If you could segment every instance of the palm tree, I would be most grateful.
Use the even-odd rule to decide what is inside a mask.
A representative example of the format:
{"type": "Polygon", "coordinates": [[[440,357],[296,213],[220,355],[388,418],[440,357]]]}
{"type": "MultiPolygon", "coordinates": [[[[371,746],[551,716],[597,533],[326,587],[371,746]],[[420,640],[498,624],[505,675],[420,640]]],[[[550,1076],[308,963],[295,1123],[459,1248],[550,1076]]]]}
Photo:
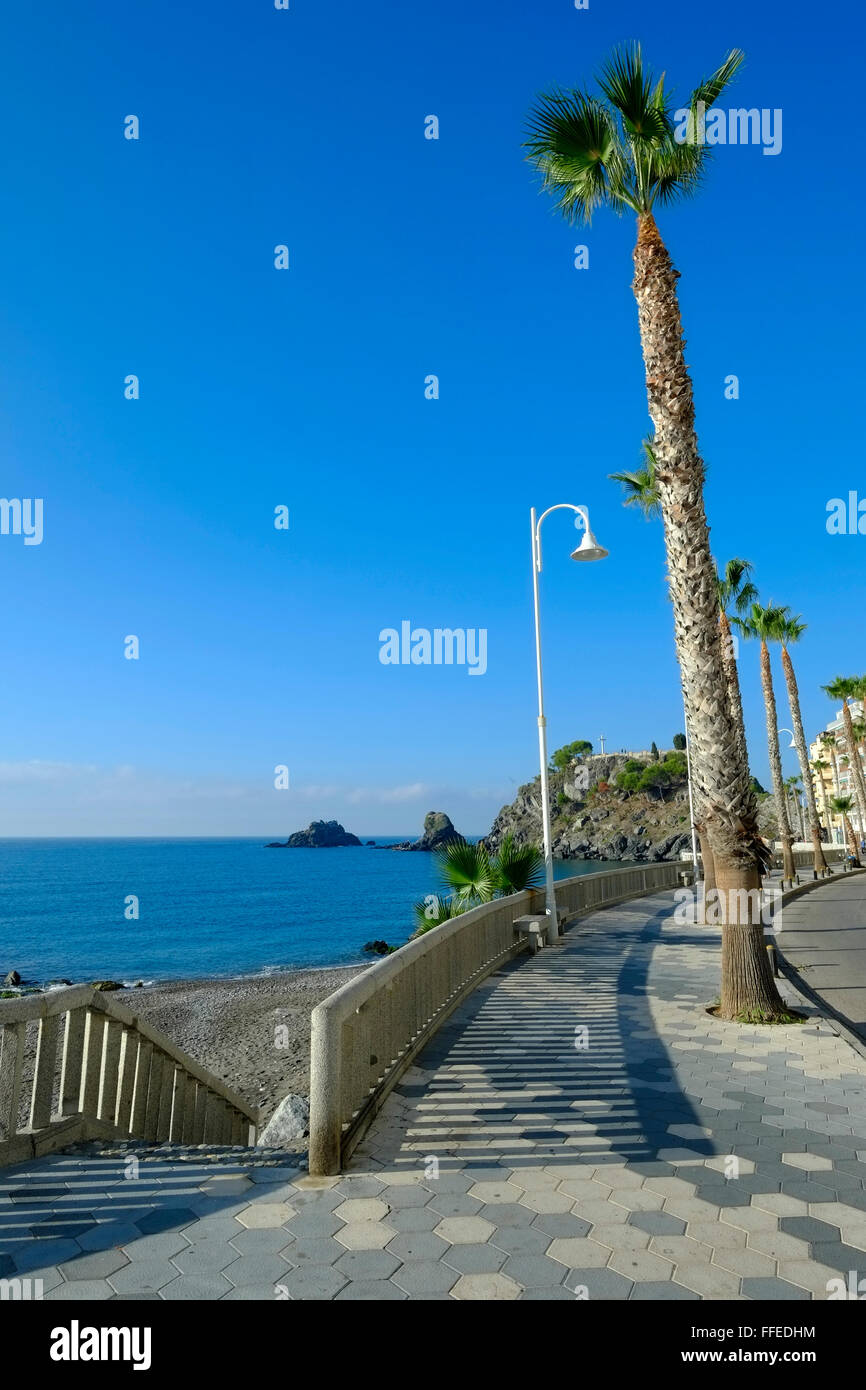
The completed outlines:
{"type": "Polygon", "coordinates": [[[855,802],[860,821],[861,834],[866,834],[866,784],[857,747],[852,716],[848,700],[861,698],[866,677],[837,677],[829,684],[822,687],[826,694],[835,701],[841,701],[844,731],[848,750],[850,754],[851,780],[855,802]]]}
{"type": "MultiPolygon", "coordinates": [[[[813,796],[815,796],[815,777],[817,777],[821,792],[821,797],[825,812],[827,823],[826,828],[828,835],[828,843],[833,844],[832,819],[828,809],[829,799],[825,785],[826,773],[831,771],[830,764],[821,758],[817,758],[812,761],[810,765],[813,774],[810,778],[810,783],[813,788],[813,796]]],[[[817,797],[816,802],[817,809],[817,797]]]]}
{"type": "Polygon", "coordinates": [[[849,845],[854,866],[861,867],[856,836],[850,821],[849,816],[854,807],[854,798],[846,796],[832,798],[831,804],[835,813],[841,816],[843,828],[843,837],[847,839],[849,845]]]}
{"type": "Polygon", "coordinates": [[[813,847],[813,869],[816,877],[826,874],[827,866],[821,843],[820,826],[812,781],[809,771],[808,753],[803,726],[798,687],[789,647],[799,641],[807,625],[797,616],[786,615],[779,624],[779,638],[781,645],[781,658],[793,728],[793,735],[807,802],[810,830],[813,847]]]}
{"type": "Polygon", "coordinates": [[[732,719],[740,746],[740,756],[748,768],[748,755],[741,694],[730,623],[730,609],[739,617],[748,612],[750,605],[758,600],[758,591],[749,578],[752,568],[751,563],[738,557],[727,561],[722,575],[716,574],[722,659],[727,685],[732,719]]]}
{"type": "Polygon", "coordinates": [[[801,775],[793,774],[784,779],[788,798],[788,803],[792,813],[790,819],[792,834],[796,837],[799,832],[800,839],[805,840],[805,828],[802,805],[800,799],[802,787],[801,775]]]}
{"type": "Polygon", "coordinates": [[[440,911],[440,904],[455,904],[461,912],[477,904],[488,902],[494,898],[540,887],[544,876],[544,857],[535,844],[518,845],[511,834],[504,835],[497,855],[492,858],[483,842],[470,843],[460,838],[449,840],[435,856],[443,886],[451,890],[449,899],[436,898],[414,906],[419,921],[437,923],[446,920],[457,913],[440,911]]]}
{"type": "MultiPolygon", "coordinates": [[[[703,496],[704,465],[699,453],[674,266],[655,222],[655,210],[697,190],[710,150],[703,141],[677,142],[673,101],[662,76],[657,81],[645,67],[639,45],[615,51],[599,75],[599,94],[556,90],[538,98],[529,120],[528,156],[567,217],[589,222],[595,209],[604,205],[619,213],[629,210],[637,215],[634,282],[650,415],[654,428],[652,447],[664,533],[677,648],[689,722],[694,786],[713,855],[723,926],[720,1016],[732,1019],[744,1013],[779,1018],[785,1011],[771,974],[756,904],[765,848],[758,832],[756,801],[731,718],[718,633],[718,609],[703,496]]],[[[690,96],[693,131],[700,111],[713,105],[735,75],[744,56],[736,49],[690,96]]]]}
{"type": "Polygon", "coordinates": [[[770,603],[765,606],[755,602],[751,606],[747,617],[733,616],[732,622],[746,639],[760,641],[760,662],[767,730],[768,751],[779,832],[783,853],[782,879],[794,883],[796,873],[792,854],[792,839],[783,782],[778,733],[778,720],[769,649],[769,642],[780,640],[781,627],[788,616],[788,610],[770,603]]]}
{"type": "Polygon", "coordinates": [[[659,518],[661,511],[658,485],[656,479],[656,461],[651,437],[647,437],[641,442],[644,455],[644,465],[636,471],[609,474],[610,479],[621,484],[624,490],[623,505],[636,507],[641,510],[646,520],[659,518]]]}

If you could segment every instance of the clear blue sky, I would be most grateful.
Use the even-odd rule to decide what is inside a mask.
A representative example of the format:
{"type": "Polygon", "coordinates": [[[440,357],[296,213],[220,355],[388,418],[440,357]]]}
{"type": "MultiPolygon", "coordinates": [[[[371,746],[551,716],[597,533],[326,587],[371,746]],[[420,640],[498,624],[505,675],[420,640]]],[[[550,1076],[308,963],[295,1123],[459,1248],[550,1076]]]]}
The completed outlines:
{"type": "MultiPolygon", "coordinates": [[[[810,624],[797,658],[808,734],[833,713],[818,684],[866,665],[862,641],[866,538],[827,535],[826,501],[865,484],[862,447],[862,201],[850,151],[861,123],[862,15],[850,0],[825,17],[811,5],[737,0],[685,16],[681,5],[445,0],[431,6],[294,0],[286,13],[266,1],[74,5],[50,1],[6,12],[0,89],[3,216],[0,224],[3,496],[44,498],[44,543],[0,535],[4,624],[0,834],[286,834],[315,817],[337,817],[358,833],[413,833],[428,808],[445,809],[466,833],[486,831],[498,807],[537,771],[528,510],[562,501],[585,502],[610,559],[584,568],[567,560],[576,535],[564,512],[546,523],[543,597],[550,745],[605,733],[612,748],[666,744],[683,724],[659,529],[624,510],[609,472],[634,466],[649,425],[631,281],[632,220],[601,214],[588,233],[569,229],[539,192],[520,149],[525,112],[540,88],[589,80],[614,42],[640,37],[647,56],[683,93],[737,45],[748,58],[727,105],[783,109],[783,152],[720,147],[702,196],[659,218],[679,270],[715,554],[751,558],[763,595],[792,605],[810,624]],[[378,632],[407,618],[416,626],[488,629],[488,671],[380,665],[378,632]],[[273,790],[275,764],[290,766],[291,790],[273,790]],[[590,246],[590,270],[572,268],[576,243],[590,246]],[[290,246],[291,270],[273,269],[276,244],[290,246]],[[140,376],[141,400],[123,399],[126,374],[140,376]],[[140,637],[140,661],[123,659],[125,635],[140,637]],[[290,507],[290,531],[273,530],[276,505],[290,507]],[[126,115],[140,116],[141,139],[122,138],[126,115]],[[424,400],[427,374],[440,376],[440,400],[424,400]],[[440,140],[424,140],[426,115],[439,116],[440,140]],[[740,400],[723,398],[728,373],[740,377],[740,400]]],[[[741,667],[755,772],[768,778],[756,654],[746,650],[741,667]]]]}

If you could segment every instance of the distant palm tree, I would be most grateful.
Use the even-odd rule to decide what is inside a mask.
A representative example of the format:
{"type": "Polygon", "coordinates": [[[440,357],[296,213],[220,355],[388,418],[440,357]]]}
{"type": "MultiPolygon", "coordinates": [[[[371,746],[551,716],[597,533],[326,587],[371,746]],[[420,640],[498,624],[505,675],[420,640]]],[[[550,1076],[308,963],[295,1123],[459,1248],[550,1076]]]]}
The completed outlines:
{"type": "MultiPolygon", "coordinates": [[[[555,90],[539,97],[530,116],[528,155],[567,218],[589,222],[595,209],[604,206],[618,213],[630,210],[637,215],[634,286],[650,414],[654,429],[652,448],[665,541],[676,645],[683,681],[691,748],[693,784],[712,850],[722,918],[722,973],[720,1015],[725,1018],[785,1016],[767,958],[757,901],[765,849],[758,830],[756,800],[731,719],[718,635],[718,612],[703,492],[704,469],[695,428],[693,395],[676,286],[678,275],[655,221],[655,210],[697,190],[711,149],[702,139],[678,140],[672,93],[645,68],[639,44],[615,51],[600,73],[597,92],[555,90]]],[[[735,49],[686,101],[695,133],[702,112],[712,106],[736,74],[744,55],[735,49]]]]}
{"type": "Polygon", "coordinates": [[[716,583],[719,606],[720,637],[723,667],[727,683],[731,715],[740,745],[740,755],[748,768],[748,754],[741,694],[730,621],[731,611],[734,615],[742,616],[748,612],[750,605],[758,600],[758,591],[749,577],[752,571],[751,562],[740,558],[733,558],[727,562],[721,575],[716,574],[716,583]]]}
{"type": "Polygon", "coordinates": [[[793,728],[794,741],[800,767],[809,815],[809,822],[813,848],[813,867],[816,877],[826,873],[827,865],[821,842],[820,826],[812,781],[809,769],[808,751],[805,737],[797,682],[789,647],[800,640],[807,626],[798,616],[786,615],[779,624],[778,636],[781,646],[781,658],[793,728]]]}
{"type": "Polygon", "coordinates": [[[760,641],[760,666],[766,718],[768,751],[779,832],[783,854],[783,879],[793,883],[796,874],[792,850],[792,838],[783,783],[778,733],[778,720],[769,649],[769,642],[780,640],[781,627],[788,616],[788,610],[770,602],[766,605],[752,603],[747,617],[733,616],[732,622],[745,639],[760,641]]]}
{"type": "Polygon", "coordinates": [[[821,792],[821,796],[827,821],[826,829],[828,834],[828,843],[833,844],[832,821],[828,808],[829,800],[825,785],[825,774],[831,770],[830,764],[822,759],[818,758],[811,761],[813,776],[809,778],[813,788],[813,796],[815,796],[815,777],[817,777],[821,792]]]}
{"type": "Polygon", "coordinates": [[[838,677],[821,689],[834,701],[841,701],[844,731],[848,750],[850,754],[851,781],[856,808],[860,820],[861,834],[866,834],[866,785],[857,748],[851,711],[847,700],[861,698],[864,685],[864,677],[838,677]]]}
{"type": "Polygon", "coordinates": [[[831,804],[835,813],[841,816],[843,828],[843,836],[849,844],[851,856],[856,867],[861,867],[857,839],[849,818],[854,806],[854,798],[848,796],[832,798],[831,804]]]}
{"type": "Polygon", "coordinates": [[[656,480],[656,460],[650,436],[641,441],[645,460],[643,466],[635,471],[609,474],[610,479],[620,484],[624,489],[623,505],[639,508],[647,520],[655,519],[661,516],[661,505],[658,484],[656,480]]]}

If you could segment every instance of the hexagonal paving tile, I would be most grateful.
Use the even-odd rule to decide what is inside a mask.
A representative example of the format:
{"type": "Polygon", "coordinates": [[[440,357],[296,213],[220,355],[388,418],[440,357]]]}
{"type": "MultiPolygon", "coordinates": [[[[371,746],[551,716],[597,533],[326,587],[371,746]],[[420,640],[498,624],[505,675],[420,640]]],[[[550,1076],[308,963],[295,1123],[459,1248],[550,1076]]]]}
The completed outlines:
{"type": "Polygon", "coordinates": [[[294,1213],[293,1208],[283,1203],[271,1203],[260,1201],[252,1204],[238,1214],[236,1220],[243,1226],[249,1229],[281,1227],[294,1213]]]}
{"type": "Polygon", "coordinates": [[[376,1198],[359,1198],[345,1200],[334,1211],[335,1216],[348,1224],[364,1222],[378,1222],[387,1216],[389,1208],[385,1203],[376,1198]]]}
{"type": "Polygon", "coordinates": [[[476,1274],[464,1274],[456,1282],[450,1292],[452,1297],[463,1300],[488,1301],[517,1300],[521,1294],[521,1287],[511,1279],[501,1273],[480,1273],[476,1274]]]}
{"type": "Polygon", "coordinates": [[[392,1282],[411,1296],[422,1298],[427,1294],[448,1293],[458,1281],[458,1272],[443,1262],[436,1260],[414,1260],[404,1265],[392,1276],[392,1282]]]}
{"type": "Polygon", "coordinates": [[[443,1219],[434,1230],[434,1234],[450,1244],[473,1244],[486,1242],[496,1228],[487,1220],[474,1216],[458,1216],[443,1219]]]}
{"type": "Polygon", "coordinates": [[[380,1221],[367,1220],[347,1224],[335,1233],[335,1239],[348,1249],[357,1250],[383,1249],[398,1233],[392,1227],[380,1221]]]}

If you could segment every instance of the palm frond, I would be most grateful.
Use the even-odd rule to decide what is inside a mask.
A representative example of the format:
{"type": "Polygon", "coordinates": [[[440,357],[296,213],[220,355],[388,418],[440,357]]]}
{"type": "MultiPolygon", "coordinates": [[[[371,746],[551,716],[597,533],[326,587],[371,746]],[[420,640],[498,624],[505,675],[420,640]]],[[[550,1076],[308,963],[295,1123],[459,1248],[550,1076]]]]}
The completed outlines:
{"type": "Polygon", "coordinates": [[[499,892],[506,895],[523,891],[527,889],[539,887],[544,879],[545,863],[543,855],[535,844],[517,845],[511,832],[504,836],[498,852],[493,863],[493,867],[499,892]]]}

